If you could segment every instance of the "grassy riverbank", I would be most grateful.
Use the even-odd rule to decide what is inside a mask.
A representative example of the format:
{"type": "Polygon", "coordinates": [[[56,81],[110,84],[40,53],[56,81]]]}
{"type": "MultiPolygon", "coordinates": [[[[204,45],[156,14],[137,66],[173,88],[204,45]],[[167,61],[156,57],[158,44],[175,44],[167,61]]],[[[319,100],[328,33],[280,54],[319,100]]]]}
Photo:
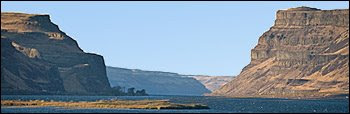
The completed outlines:
{"type": "Polygon", "coordinates": [[[58,101],[54,101],[34,100],[27,101],[15,100],[1,100],[1,106],[34,106],[38,107],[45,106],[62,107],[71,108],[110,108],[131,109],[209,109],[209,107],[205,105],[197,104],[178,104],[172,103],[167,100],[109,100],[89,101],[69,102],[58,101]]]}

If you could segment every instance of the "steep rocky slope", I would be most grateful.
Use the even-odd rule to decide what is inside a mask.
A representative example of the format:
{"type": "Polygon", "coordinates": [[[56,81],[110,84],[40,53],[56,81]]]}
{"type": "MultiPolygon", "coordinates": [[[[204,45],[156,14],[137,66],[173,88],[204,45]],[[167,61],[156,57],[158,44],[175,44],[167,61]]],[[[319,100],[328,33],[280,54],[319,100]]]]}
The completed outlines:
{"type": "Polygon", "coordinates": [[[63,32],[59,30],[58,26],[51,22],[49,15],[30,14],[18,13],[2,12],[1,15],[1,94],[78,94],[89,95],[106,94],[110,89],[109,83],[106,74],[104,60],[102,56],[89,53],[84,53],[78,46],[77,42],[63,32]]]}
{"type": "Polygon", "coordinates": [[[303,98],[312,97],[321,97],[338,94],[348,94],[349,90],[349,9],[329,10],[322,10],[314,8],[304,7],[292,8],[286,10],[281,10],[277,11],[275,23],[271,28],[260,37],[257,45],[251,51],[251,61],[241,72],[237,77],[213,93],[212,95],[219,95],[235,97],[299,97],[303,98]]]}
{"type": "Polygon", "coordinates": [[[219,88],[225,84],[229,82],[233,79],[234,79],[234,76],[210,76],[194,75],[189,76],[192,77],[199,81],[207,88],[211,91],[213,91],[219,88]]]}
{"type": "Polygon", "coordinates": [[[128,69],[113,67],[108,67],[107,65],[107,75],[109,79],[110,83],[112,87],[120,86],[122,87],[129,88],[133,87],[137,89],[145,89],[148,94],[157,95],[201,95],[205,93],[209,93],[210,91],[202,84],[198,81],[193,78],[185,76],[186,75],[180,75],[176,73],[165,72],[155,71],[146,71],[134,69],[128,69]]]}

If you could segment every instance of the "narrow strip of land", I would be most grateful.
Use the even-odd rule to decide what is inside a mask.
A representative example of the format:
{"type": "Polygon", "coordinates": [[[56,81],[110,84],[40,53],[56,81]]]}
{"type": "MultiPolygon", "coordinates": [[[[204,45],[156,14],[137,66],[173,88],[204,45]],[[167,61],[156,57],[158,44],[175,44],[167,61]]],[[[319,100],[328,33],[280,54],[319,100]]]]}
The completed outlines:
{"type": "Polygon", "coordinates": [[[197,104],[180,104],[172,103],[167,100],[109,100],[89,101],[80,101],[76,102],[70,101],[72,102],[57,101],[31,100],[27,101],[15,100],[1,100],[1,106],[35,106],[39,107],[46,106],[60,107],[73,108],[107,108],[128,109],[209,109],[209,107],[205,105],[197,104]]]}

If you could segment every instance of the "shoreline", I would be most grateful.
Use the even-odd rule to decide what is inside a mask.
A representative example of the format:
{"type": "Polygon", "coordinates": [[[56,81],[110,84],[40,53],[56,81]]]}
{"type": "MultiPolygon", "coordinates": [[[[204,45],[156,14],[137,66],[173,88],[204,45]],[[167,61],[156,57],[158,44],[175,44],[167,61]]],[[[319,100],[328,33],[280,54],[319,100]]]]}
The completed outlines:
{"type": "MultiPolygon", "coordinates": [[[[319,100],[336,99],[347,99],[349,98],[349,94],[335,94],[326,96],[322,96],[314,97],[316,96],[310,97],[280,97],[264,95],[256,96],[228,96],[218,95],[214,95],[210,94],[212,95],[193,96],[172,95],[158,95],[140,96],[113,96],[116,97],[154,97],[161,96],[178,97],[209,97],[226,98],[243,99],[250,99],[254,98],[261,99],[278,99],[295,100],[319,100]]],[[[70,95],[47,95],[50,96],[72,96],[70,95]]],[[[5,99],[7,98],[1,100],[20,100],[25,101],[22,99],[5,99]]],[[[129,101],[139,101],[135,99],[134,99],[130,99],[129,101]]],[[[33,95],[36,96],[48,96],[46,95],[33,95]]],[[[12,95],[0,95],[3,96],[14,96],[12,95]]],[[[29,96],[27,95],[16,95],[19,96],[29,96]]],[[[73,96],[77,96],[82,97],[82,96],[76,95],[73,96]]],[[[35,100],[33,99],[26,99],[29,100],[35,100]]],[[[35,99],[38,100],[44,100],[42,99],[35,99]]],[[[90,97],[88,96],[83,96],[84,97],[90,97]]],[[[106,97],[111,97],[109,96],[103,96],[106,97]]],[[[65,101],[68,102],[72,102],[70,101],[65,101]]],[[[119,99],[119,100],[123,100],[123,99],[119,99]]],[[[127,100],[128,99],[124,99],[125,100],[127,100]]],[[[159,98],[158,100],[160,100],[159,98]]],[[[83,99],[82,101],[84,101],[83,99]]],[[[91,102],[90,100],[89,102],[91,102]]]]}
{"type": "Polygon", "coordinates": [[[209,94],[211,95],[206,95],[204,96],[211,97],[215,97],[232,98],[239,98],[237,99],[241,98],[243,99],[254,98],[271,99],[280,99],[297,100],[315,100],[332,99],[342,99],[346,98],[347,99],[349,98],[349,94],[334,94],[326,96],[316,96],[304,97],[288,96],[282,96],[284,97],[280,96],[266,95],[248,96],[231,96],[219,95],[215,95],[209,94]]]}
{"type": "Polygon", "coordinates": [[[5,107],[9,106],[24,107],[54,107],[75,108],[96,108],[101,109],[101,108],[122,109],[159,109],[157,110],[164,109],[210,109],[208,106],[200,104],[184,104],[172,103],[168,101],[170,100],[106,100],[88,101],[68,102],[60,101],[56,101],[50,100],[52,101],[36,100],[28,100],[24,101],[20,100],[1,100],[1,107],[5,106],[5,107]]]}

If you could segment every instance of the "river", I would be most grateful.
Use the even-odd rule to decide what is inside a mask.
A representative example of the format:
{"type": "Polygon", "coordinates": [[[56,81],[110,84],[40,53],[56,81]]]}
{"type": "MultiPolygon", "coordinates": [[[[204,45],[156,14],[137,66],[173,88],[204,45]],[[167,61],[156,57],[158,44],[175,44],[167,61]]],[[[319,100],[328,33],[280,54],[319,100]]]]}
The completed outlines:
{"type": "Polygon", "coordinates": [[[171,110],[139,109],[78,109],[72,108],[50,107],[35,107],[37,108],[28,107],[1,106],[1,113],[18,113],[20,112],[25,113],[73,113],[77,112],[82,113],[131,113],[139,112],[154,113],[198,113],[216,113],[214,112],[223,113],[252,113],[256,112],[263,113],[276,113],[280,112],[293,113],[325,113],[349,113],[349,103],[348,98],[343,97],[339,98],[327,99],[290,99],[268,98],[227,98],[223,97],[201,96],[67,96],[45,95],[2,95],[1,98],[3,100],[44,100],[67,101],[91,101],[102,100],[121,99],[125,100],[160,99],[168,99],[172,102],[177,103],[198,103],[208,105],[211,109],[206,109],[196,110],[192,109],[182,110],[171,110]]]}

